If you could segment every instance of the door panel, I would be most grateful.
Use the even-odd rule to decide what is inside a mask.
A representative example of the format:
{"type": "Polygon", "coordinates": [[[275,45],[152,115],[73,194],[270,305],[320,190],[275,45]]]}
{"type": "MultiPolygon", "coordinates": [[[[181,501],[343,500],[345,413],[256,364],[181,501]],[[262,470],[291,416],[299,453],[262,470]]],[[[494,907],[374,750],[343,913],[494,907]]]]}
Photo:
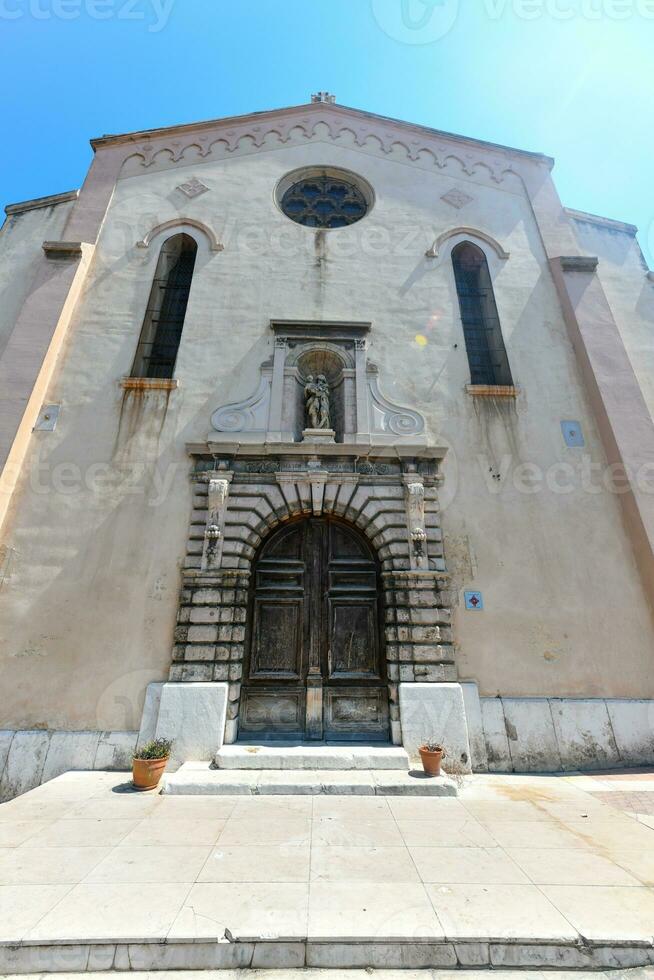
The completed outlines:
{"type": "Polygon", "coordinates": [[[325,712],[329,736],[334,739],[345,740],[354,740],[363,735],[371,739],[380,740],[382,734],[388,733],[388,697],[386,688],[374,687],[364,688],[363,687],[331,687],[325,689],[325,712]]]}
{"type": "Polygon", "coordinates": [[[282,734],[296,736],[301,736],[304,730],[305,694],[303,690],[287,691],[262,691],[246,687],[242,691],[240,711],[241,718],[240,726],[243,731],[259,735],[282,734]]]}
{"type": "Polygon", "coordinates": [[[247,656],[241,696],[240,734],[298,735],[310,738],[388,740],[388,700],[380,623],[379,569],[367,543],[358,532],[334,519],[310,518],[285,526],[265,542],[254,564],[253,591],[250,609],[247,656]]]}
{"type": "Polygon", "coordinates": [[[355,677],[378,678],[377,636],[376,624],[377,616],[377,603],[375,599],[362,600],[334,599],[329,598],[330,621],[329,678],[335,678],[344,675],[349,678],[355,677]]]}
{"type": "Polygon", "coordinates": [[[257,595],[254,606],[253,641],[253,654],[250,667],[250,677],[282,678],[298,681],[302,678],[303,616],[303,600],[299,598],[262,598],[257,595]]]}

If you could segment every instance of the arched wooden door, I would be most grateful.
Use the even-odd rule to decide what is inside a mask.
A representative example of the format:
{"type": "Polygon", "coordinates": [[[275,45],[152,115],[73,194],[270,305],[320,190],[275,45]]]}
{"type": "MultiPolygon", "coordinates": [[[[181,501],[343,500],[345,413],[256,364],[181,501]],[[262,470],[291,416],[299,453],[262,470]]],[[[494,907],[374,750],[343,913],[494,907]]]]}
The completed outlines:
{"type": "Polygon", "coordinates": [[[253,565],[252,593],[249,614],[248,644],[241,698],[239,734],[243,738],[280,737],[339,740],[389,740],[389,723],[378,565],[369,545],[357,530],[333,518],[308,518],[282,526],[264,543],[253,565]]]}

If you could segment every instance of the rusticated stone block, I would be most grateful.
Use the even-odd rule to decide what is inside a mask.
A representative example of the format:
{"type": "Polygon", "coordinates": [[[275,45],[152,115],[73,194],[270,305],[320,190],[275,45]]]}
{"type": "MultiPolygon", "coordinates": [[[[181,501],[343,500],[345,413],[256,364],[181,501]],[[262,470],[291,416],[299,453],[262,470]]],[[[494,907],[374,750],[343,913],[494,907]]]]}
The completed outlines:
{"type": "Polygon", "coordinates": [[[194,605],[201,605],[220,604],[222,600],[222,592],[218,589],[199,589],[194,592],[192,601],[194,605]]]}
{"type": "Polygon", "coordinates": [[[241,680],[243,671],[241,663],[230,663],[229,668],[229,679],[232,681],[236,681],[241,680]]]}
{"type": "Polygon", "coordinates": [[[417,648],[410,644],[400,644],[397,649],[398,651],[398,660],[401,662],[413,662],[415,658],[415,652],[417,648]]]}
{"type": "Polygon", "coordinates": [[[214,659],[215,653],[215,648],[213,645],[201,644],[190,644],[185,647],[184,659],[187,661],[210,661],[214,659]]]}
{"type": "Polygon", "coordinates": [[[415,665],[413,668],[413,675],[416,682],[435,683],[441,683],[457,680],[456,667],[452,664],[431,664],[427,665],[415,665]]]}
{"type": "Polygon", "coordinates": [[[414,625],[436,625],[440,626],[442,623],[442,611],[437,608],[416,608],[411,610],[411,620],[414,625]]]}
{"type": "Polygon", "coordinates": [[[178,682],[204,682],[212,680],[213,668],[212,664],[184,664],[182,665],[172,665],[170,673],[170,680],[178,682]]]}
{"type": "Polygon", "coordinates": [[[214,607],[209,606],[205,607],[194,608],[190,610],[190,621],[194,624],[207,624],[217,622],[219,617],[219,607],[214,607]]]}
{"type": "Polygon", "coordinates": [[[452,661],[454,658],[454,652],[453,647],[437,644],[427,644],[421,645],[417,644],[412,647],[412,659],[415,663],[420,664],[447,661],[452,661]]]}
{"type": "Polygon", "coordinates": [[[174,641],[177,643],[185,643],[188,638],[189,628],[186,626],[177,626],[174,631],[174,641]]]}
{"type": "Polygon", "coordinates": [[[218,681],[227,681],[229,678],[229,665],[225,663],[215,663],[213,670],[213,680],[218,681]]]}
{"type": "Polygon", "coordinates": [[[231,650],[230,646],[220,644],[215,647],[215,660],[220,661],[227,662],[230,658],[231,650]]]}
{"type": "Polygon", "coordinates": [[[191,607],[185,606],[181,606],[178,611],[177,620],[178,624],[186,624],[190,622],[191,607]]]}
{"type": "Polygon", "coordinates": [[[399,666],[395,663],[389,663],[387,666],[387,675],[389,680],[394,681],[399,680],[399,666]]]}
{"type": "Polygon", "coordinates": [[[409,598],[410,593],[405,590],[385,589],[385,599],[388,606],[405,605],[409,604],[409,598]]]}
{"type": "Polygon", "coordinates": [[[437,643],[441,640],[440,628],[436,626],[414,626],[411,631],[411,639],[415,642],[437,643]]]}
{"type": "Polygon", "coordinates": [[[187,637],[189,641],[202,643],[204,642],[215,643],[218,638],[218,627],[206,625],[196,625],[188,628],[188,632],[187,637]]]}

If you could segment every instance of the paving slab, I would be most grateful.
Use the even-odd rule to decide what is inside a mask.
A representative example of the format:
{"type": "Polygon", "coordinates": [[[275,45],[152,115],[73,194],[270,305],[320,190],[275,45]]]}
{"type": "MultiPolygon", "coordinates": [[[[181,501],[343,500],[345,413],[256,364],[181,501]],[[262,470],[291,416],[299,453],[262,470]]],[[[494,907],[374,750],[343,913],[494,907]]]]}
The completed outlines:
{"type": "MultiPolygon", "coordinates": [[[[258,793],[193,796],[132,793],[124,776],[77,772],[74,779],[63,776],[0,809],[0,974],[137,970],[169,971],[289,968],[298,979],[304,967],[328,968],[341,980],[346,970],[401,970],[404,980],[415,970],[455,968],[609,970],[654,965],[653,829],[590,795],[576,777],[467,777],[457,797],[258,793]]],[[[286,773],[269,769],[263,775],[279,788],[286,773]]],[[[350,770],[357,779],[376,779],[376,770],[350,770]]],[[[291,775],[311,782],[311,771],[290,769],[291,775]]],[[[261,781],[262,773],[244,771],[246,778],[261,781]]],[[[331,771],[331,776],[348,778],[348,771],[331,771]]]]}

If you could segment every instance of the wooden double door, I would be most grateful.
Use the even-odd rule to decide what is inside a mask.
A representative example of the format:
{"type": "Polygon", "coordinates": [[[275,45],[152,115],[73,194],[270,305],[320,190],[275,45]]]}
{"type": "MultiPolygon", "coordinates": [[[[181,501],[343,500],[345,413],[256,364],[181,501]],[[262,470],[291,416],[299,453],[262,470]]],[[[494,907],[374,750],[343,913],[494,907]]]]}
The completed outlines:
{"type": "Polygon", "coordinates": [[[253,581],[249,615],[248,644],[241,696],[239,735],[244,738],[301,738],[305,739],[387,741],[389,736],[388,694],[383,653],[380,580],[377,562],[365,539],[354,528],[333,518],[307,518],[282,526],[264,543],[253,565],[253,581]]]}

